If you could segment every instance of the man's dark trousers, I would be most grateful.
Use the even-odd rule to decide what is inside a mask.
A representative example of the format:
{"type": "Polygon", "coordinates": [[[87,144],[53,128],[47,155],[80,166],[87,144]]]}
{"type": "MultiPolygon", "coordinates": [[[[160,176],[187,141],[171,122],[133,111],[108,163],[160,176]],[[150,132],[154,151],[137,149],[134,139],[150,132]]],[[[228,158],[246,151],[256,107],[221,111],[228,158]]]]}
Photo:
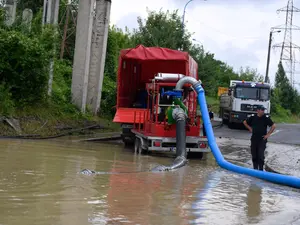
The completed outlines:
{"type": "Polygon", "coordinates": [[[267,140],[262,139],[258,139],[252,138],[251,141],[251,150],[253,165],[254,169],[256,169],[263,170],[264,164],[265,155],[264,157],[266,146],[267,140]]]}

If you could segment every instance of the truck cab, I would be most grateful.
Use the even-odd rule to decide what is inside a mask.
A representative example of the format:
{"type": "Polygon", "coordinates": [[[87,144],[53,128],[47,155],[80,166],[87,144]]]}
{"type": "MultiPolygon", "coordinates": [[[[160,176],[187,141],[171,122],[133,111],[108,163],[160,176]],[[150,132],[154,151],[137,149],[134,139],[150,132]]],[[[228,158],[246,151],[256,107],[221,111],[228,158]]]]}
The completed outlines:
{"type": "Polygon", "coordinates": [[[225,124],[226,122],[230,127],[234,124],[238,124],[242,122],[254,113],[256,112],[258,106],[262,105],[266,108],[266,112],[267,116],[270,112],[271,105],[270,104],[270,84],[262,82],[243,81],[231,80],[228,93],[220,95],[220,116],[225,124]]]}

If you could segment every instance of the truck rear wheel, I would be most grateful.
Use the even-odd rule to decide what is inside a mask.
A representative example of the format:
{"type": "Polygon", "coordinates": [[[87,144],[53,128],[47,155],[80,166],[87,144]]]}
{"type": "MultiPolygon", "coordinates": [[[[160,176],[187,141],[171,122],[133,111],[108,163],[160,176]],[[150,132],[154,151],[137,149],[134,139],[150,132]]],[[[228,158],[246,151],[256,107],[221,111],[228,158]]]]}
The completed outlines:
{"type": "Polygon", "coordinates": [[[227,125],[228,124],[228,120],[223,118],[222,121],[223,124],[227,125]]]}
{"type": "Polygon", "coordinates": [[[122,140],[126,147],[127,146],[132,146],[134,144],[135,138],[135,133],[134,135],[131,131],[131,128],[122,128],[122,140]]]}
{"type": "Polygon", "coordinates": [[[228,128],[230,129],[234,129],[234,123],[230,122],[228,124],[228,128]]]}

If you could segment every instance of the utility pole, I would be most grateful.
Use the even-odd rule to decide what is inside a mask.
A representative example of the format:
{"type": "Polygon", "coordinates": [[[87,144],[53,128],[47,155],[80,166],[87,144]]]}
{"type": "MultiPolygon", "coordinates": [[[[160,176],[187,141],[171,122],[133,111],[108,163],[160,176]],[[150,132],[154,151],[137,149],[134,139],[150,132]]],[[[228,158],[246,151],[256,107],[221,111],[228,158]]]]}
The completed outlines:
{"type": "Polygon", "coordinates": [[[86,106],[90,107],[95,116],[100,111],[102,90],[104,75],[104,70],[106,55],[109,26],[111,6],[111,0],[79,0],[79,6],[77,19],[76,40],[73,65],[72,82],[72,101],[84,114],[86,111],[86,106]]]}
{"type": "MultiPolygon", "coordinates": [[[[45,23],[49,24],[53,24],[55,26],[58,24],[58,20],[59,8],[60,0],[44,0],[43,13],[42,24],[44,25],[45,23]]],[[[50,61],[49,71],[48,88],[48,94],[50,97],[52,92],[53,74],[54,65],[54,61],[53,57],[50,61]]],[[[54,42],[53,45],[53,49],[55,55],[55,50],[56,46],[54,42]]],[[[55,27],[55,32],[57,32],[57,28],[55,27]]]]}
{"type": "MultiPolygon", "coordinates": [[[[190,0],[185,4],[182,18],[182,40],[184,40],[185,28],[185,23],[184,25],[185,20],[185,16],[186,8],[189,3],[193,1],[194,0],[190,0]]],[[[182,52],[184,49],[184,43],[183,41],[181,48],[182,52]]]]}
{"type": "Polygon", "coordinates": [[[86,103],[91,106],[93,114],[96,115],[100,110],[103,83],[104,75],[104,71],[106,55],[108,35],[110,18],[111,6],[111,0],[96,0],[96,13],[94,21],[93,30],[91,50],[91,54],[89,72],[89,78],[88,85],[87,98],[86,103]]]}
{"type": "Polygon", "coordinates": [[[183,33],[184,35],[184,28],[185,16],[186,8],[189,3],[193,1],[194,0],[190,0],[185,4],[182,18],[182,23],[183,33]]]}
{"type": "MultiPolygon", "coordinates": [[[[185,20],[185,16],[186,8],[189,3],[193,1],[194,0],[190,0],[185,4],[182,18],[182,40],[184,40],[185,28],[185,23],[184,25],[185,20]]],[[[181,50],[184,51],[184,41],[182,44],[181,50]]]]}
{"type": "Polygon", "coordinates": [[[286,72],[290,74],[290,82],[293,87],[294,87],[294,78],[295,68],[294,63],[295,65],[294,51],[296,50],[300,50],[299,46],[293,43],[292,35],[294,30],[296,30],[300,31],[300,27],[298,26],[293,25],[293,14],[297,12],[300,12],[300,9],[296,8],[293,4],[293,0],[288,0],[287,6],[276,11],[279,12],[286,12],[286,19],[285,24],[277,27],[274,27],[274,29],[279,30],[279,29],[284,30],[284,39],[282,43],[280,44],[275,45],[274,47],[279,47],[281,48],[281,52],[280,61],[286,61],[287,63],[288,68],[286,72]]]}
{"type": "MultiPolygon", "coordinates": [[[[185,5],[184,7],[182,19],[182,39],[184,37],[185,31],[185,17],[186,9],[189,3],[190,3],[194,0],[189,0],[185,5]]],[[[184,50],[184,42],[182,45],[182,50],[184,50]]],[[[202,1],[206,1],[208,0],[204,0],[202,1]]]]}
{"type": "Polygon", "coordinates": [[[268,54],[267,59],[267,63],[266,70],[265,81],[263,82],[268,83],[270,83],[269,74],[269,68],[270,58],[270,54],[272,39],[272,34],[275,32],[280,33],[281,31],[282,30],[275,31],[271,30],[269,36],[268,54]]]}

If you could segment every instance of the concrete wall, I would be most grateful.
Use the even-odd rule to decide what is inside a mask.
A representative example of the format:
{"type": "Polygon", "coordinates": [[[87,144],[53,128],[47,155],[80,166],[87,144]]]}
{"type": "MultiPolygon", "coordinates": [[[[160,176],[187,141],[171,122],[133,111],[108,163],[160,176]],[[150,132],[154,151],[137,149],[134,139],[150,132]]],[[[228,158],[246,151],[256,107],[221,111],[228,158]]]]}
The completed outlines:
{"type": "Polygon", "coordinates": [[[111,5],[111,1],[109,0],[85,0],[81,0],[79,4],[78,18],[77,22],[76,41],[73,67],[72,86],[72,100],[77,106],[81,108],[82,112],[86,112],[86,106],[89,106],[95,115],[100,109],[100,105],[103,82],[104,68],[105,64],[106,52],[111,5]],[[95,15],[92,13],[94,8],[96,2],[95,15]]]}
{"type": "Polygon", "coordinates": [[[79,7],[77,21],[76,40],[74,58],[73,64],[72,85],[72,102],[84,112],[85,112],[86,100],[88,83],[89,69],[90,60],[91,40],[93,24],[94,12],[94,8],[95,0],[81,0],[79,3],[79,7]]]}
{"type": "Polygon", "coordinates": [[[89,78],[87,100],[87,104],[91,106],[94,114],[95,114],[99,111],[103,84],[105,62],[107,46],[108,31],[109,27],[110,16],[111,2],[108,0],[96,0],[96,16],[94,20],[94,25],[93,29],[91,54],[90,67],[89,78]]]}

